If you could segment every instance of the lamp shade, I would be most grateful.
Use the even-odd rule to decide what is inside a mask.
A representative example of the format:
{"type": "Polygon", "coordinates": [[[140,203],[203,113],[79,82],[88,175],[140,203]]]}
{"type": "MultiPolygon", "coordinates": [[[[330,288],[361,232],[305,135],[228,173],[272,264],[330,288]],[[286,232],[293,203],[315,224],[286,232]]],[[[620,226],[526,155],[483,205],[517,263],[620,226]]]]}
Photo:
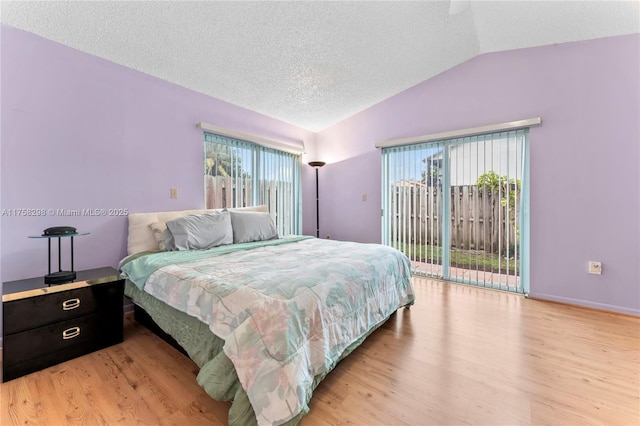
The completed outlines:
{"type": "Polygon", "coordinates": [[[322,167],[327,163],[320,161],[312,161],[308,163],[311,167],[318,168],[322,167]]]}

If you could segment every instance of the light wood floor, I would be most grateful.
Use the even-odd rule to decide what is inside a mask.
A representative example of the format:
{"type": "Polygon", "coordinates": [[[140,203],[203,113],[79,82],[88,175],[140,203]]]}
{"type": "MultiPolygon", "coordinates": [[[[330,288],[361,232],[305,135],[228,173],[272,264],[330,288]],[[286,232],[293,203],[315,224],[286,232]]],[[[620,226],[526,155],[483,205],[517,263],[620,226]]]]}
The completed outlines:
{"type": "MultiPolygon", "coordinates": [[[[423,279],[414,279],[418,301],[410,310],[401,309],[330,374],[314,393],[310,414],[303,419],[302,425],[444,424],[511,425],[530,424],[583,425],[640,425],[640,318],[527,299],[516,295],[423,279]]],[[[195,382],[197,368],[189,360],[127,317],[124,343],[1,385],[0,425],[32,424],[47,425],[81,424],[226,425],[229,403],[213,402],[195,382]]]]}

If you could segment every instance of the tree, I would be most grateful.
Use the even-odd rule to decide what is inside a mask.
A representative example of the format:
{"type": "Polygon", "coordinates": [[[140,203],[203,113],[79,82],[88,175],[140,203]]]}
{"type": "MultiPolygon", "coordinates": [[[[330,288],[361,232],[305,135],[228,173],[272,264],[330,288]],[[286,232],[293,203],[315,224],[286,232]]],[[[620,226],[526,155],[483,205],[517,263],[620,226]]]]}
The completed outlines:
{"type": "Polygon", "coordinates": [[[205,166],[205,174],[213,176],[234,176],[245,177],[249,174],[244,171],[242,164],[242,158],[238,155],[237,150],[232,147],[226,145],[215,143],[206,143],[205,166]]]}
{"type": "Polygon", "coordinates": [[[501,206],[507,206],[507,202],[509,204],[508,209],[515,209],[516,200],[519,199],[521,187],[521,180],[512,178],[508,180],[507,176],[500,176],[494,171],[490,171],[483,174],[478,178],[477,183],[479,190],[483,190],[483,186],[487,187],[488,192],[500,191],[501,198],[500,199],[501,206]]]}
{"type": "Polygon", "coordinates": [[[514,244],[519,240],[519,225],[516,221],[517,203],[519,203],[521,191],[521,180],[498,175],[495,171],[489,171],[479,176],[477,183],[477,187],[481,192],[485,186],[488,193],[498,193],[500,198],[500,205],[506,208],[506,213],[509,217],[509,221],[513,229],[516,240],[514,244]]]}

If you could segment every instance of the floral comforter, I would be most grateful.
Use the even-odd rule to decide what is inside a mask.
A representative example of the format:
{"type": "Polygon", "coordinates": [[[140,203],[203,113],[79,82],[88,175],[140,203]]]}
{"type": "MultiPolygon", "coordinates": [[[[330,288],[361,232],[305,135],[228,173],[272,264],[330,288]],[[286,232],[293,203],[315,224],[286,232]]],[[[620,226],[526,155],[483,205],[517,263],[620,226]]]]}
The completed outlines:
{"type": "Polygon", "coordinates": [[[295,237],[287,239],[229,246],[194,252],[166,252],[143,256],[132,260],[122,266],[123,274],[146,292],[169,305],[206,323],[213,333],[225,341],[224,352],[232,362],[254,410],[258,424],[281,424],[294,417],[306,408],[312,393],[314,377],[325,374],[333,368],[346,348],[389,317],[397,308],[414,303],[414,295],[410,277],[409,261],[401,252],[386,246],[295,237]],[[178,258],[178,263],[171,262],[172,257],[178,258]]]}

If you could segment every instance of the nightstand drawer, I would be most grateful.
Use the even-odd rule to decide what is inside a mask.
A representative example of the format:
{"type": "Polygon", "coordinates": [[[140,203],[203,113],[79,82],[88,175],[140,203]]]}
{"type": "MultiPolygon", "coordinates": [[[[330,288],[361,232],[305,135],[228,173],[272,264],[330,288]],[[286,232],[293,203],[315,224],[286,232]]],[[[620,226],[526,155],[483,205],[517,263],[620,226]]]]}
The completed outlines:
{"type": "Polygon", "coordinates": [[[101,314],[93,314],[10,335],[6,335],[4,339],[3,360],[5,367],[10,369],[12,365],[27,362],[33,359],[41,357],[47,358],[49,354],[58,352],[71,351],[75,353],[80,349],[85,348],[84,354],[90,352],[98,347],[105,347],[122,341],[122,320],[120,316],[101,314]]]}
{"type": "Polygon", "coordinates": [[[12,334],[38,327],[83,316],[101,310],[112,299],[121,304],[121,298],[118,294],[118,286],[102,285],[92,286],[59,292],[46,295],[40,295],[11,301],[3,303],[4,335],[12,334]]]}
{"type": "Polygon", "coordinates": [[[119,343],[123,341],[123,303],[124,281],[115,269],[110,266],[77,272],[77,281],[60,285],[50,286],[44,285],[42,277],[6,282],[2,285],[3,322],[2,382],[5,382],[85,354],[119,343]]]}

